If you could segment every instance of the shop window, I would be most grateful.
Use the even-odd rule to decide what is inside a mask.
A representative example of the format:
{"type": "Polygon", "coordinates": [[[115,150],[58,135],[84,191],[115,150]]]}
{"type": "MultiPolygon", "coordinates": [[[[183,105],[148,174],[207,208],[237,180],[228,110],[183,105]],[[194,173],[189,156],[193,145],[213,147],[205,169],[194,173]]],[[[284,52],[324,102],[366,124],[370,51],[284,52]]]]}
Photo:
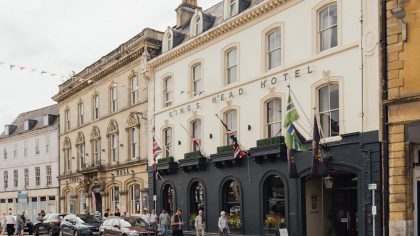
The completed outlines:
{"type": "Polygon", "coordinates": [[[275,233],[278,228],[285,228],[286,217],[286,200],[284,184],[280,176],[274,175],[270,175],[265,181],[263,187],[263,212],[264,228],[267,233],[275,233]]]}
{"type": "Polygon", "coordinates": [[[222,210],[226,212],[228,219],[229,227],[232,231],[237,232],[241,231],[242,227],[241,212],[242,208],[241,203],[241,192],[239,183],[235,180],[230,180],[225,182],[223,186],[222,193],[222,210]]]}
{"type": "Polygon", "coordinates": [[[175,190],[173,186],[169,184],[168,184],[163,188],[162,197],[162,209],[164,209],[171,215],[176,213],[176,207],[175,190]]]}
{"type": "Polygon", "coordinates": [[[203,210],[204,212],[205,204],[205,190],[203,184],[197,181],[191,185],[190,192],[190,219],[197,215],[199,210],[203,210]]]}

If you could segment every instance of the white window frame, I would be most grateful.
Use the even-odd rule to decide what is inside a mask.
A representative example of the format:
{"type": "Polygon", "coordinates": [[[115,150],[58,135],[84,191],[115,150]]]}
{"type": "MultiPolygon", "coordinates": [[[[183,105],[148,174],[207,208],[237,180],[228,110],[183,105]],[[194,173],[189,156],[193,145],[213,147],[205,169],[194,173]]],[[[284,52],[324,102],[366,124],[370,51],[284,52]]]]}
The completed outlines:
{"type": "Polygon", "coordinates": [[[130,79],[130,89],[131,87],[130,95],[130,99],[131,105],[135,105],[138,101],[138,88],[139,90],[138,82],[138,78],[139,77],[135,76],[130,79]]]}
{"type": "Polygon", "coordinates": [[[51,186],[52,184],[52,171],[51,167],[52,169],[51,165],[47,165],[46,168],[46,182],[47,186],[51,186]]]}
{"type": "Polygon", "coordinates": [[[84,103],[82,102],[81,101],[78,105],[78,122],[79,126],[82,126],[84,123],[84,103]]]}
{"type": "Polygon", "coordinates": [[[98,138],[93,140],[92,141],[92,156],[94,163],[95,166],[97,166],[101,164],[101,146],[100,139],[98,138]]]}
{"type": "MultiPolygon", "coordinates": [[[[275,137],[279,136],[282,132],[282,127],[283,123],[282,122],[283,112],[283,108],[282,99],[278,97],[274,97],[266,102],[265,105],[265,129],[266,137],[269,138],[275,137]],[[272,102],[274,102],[274,109],[280,108],[280,112],[279,119],[272,122],[269,122],[270,116],[269,118],[269,113],[268,108],[269,110],[269,104],[272,102]],[[279,124],[280,130],[273,135],[270,135],[269,129],[270,131],[270,126],[274,125],[278,124],[279,124]],[[278,105],[278,107],[275,106],[278,105]]],[[[275,112],[277,111],[273,111],[273,115],[275,112]]]]}
{"type": "MultiPolygon", "coordinates": [[[[225,111],[223,115],[223,120],[230,130],[235,132],[235,135],[238,139],[238,110],[236,109],[232,109],[225,111]],[[235,117],[231,120],[232,122],[229,122],[229,118],[228,115],[234,112],[235,113],[235,117]],[[235,123],[232,123],[233,121],[235,123]],[[235,127],[232,127],[233,126],[235,127]]],[[[230,138],[229,134],[230,132],[225,130],[224,135],[224,145],[230,145],[230,138]]]]}
{"type": "Polygon", "coordinates": [[[141,189],[142,191],[141,185],[139,184],[134,184],[130,186],[130,200],[131,206],[130,211],[131,215],[133,215],[137,213],[137,211],[141,211],[143,209],[142,194],[141,189]],[[135,198],[136,192],[135,194],[136,188],[138,185],[139,197],[138,199],[135,198]],[[137,205],[138,203],[139,207],[137,209],[137,205]]]}
{"type": "Polygon", "coordinates": [[[165,147],[164,153],[164,157],[169,157],[173,156],[173,129],[172,127],[168,127],[163,130],[164,144],[164,149],[165,147]],[[169,139],[170,137],[170,141],[169,139]]]}
{"type": "Polygon", "coordinates": [[[224,76],[225,80],[224,83],[225,85],[229,85],[235,83],[239,81],[238,74],[239,73],[238,66],[238,55],[239,57],[238,51],[238,47],[232,47],[225,51],[224,62],[225,62],[224,69],[224,76]],[[235,60],[231,65],[229,59],[230,52],[231,54],[234,50],[235,54],[235,60]],[[235,75],[233,79],[232,77],[231,79],[229,71],[230,73],[231,71],[235,71],[235,75]]]}
{"type": "Polygon", "coordinates": [[[197,63],[193,65],[191,69],[192,83],[192,97],[201,95],[202,89],[202,74],[203,76],[202,69],[202,63],[197,63]],[[199,68],[199,72],[198,73],[196,72],[197,68],[199,68]]]}
{"type": "Polygon", "coordinates": [[[30,169],[26,168],[24,170],[24,185],[25,187],[29,187],[29,170],[30,169]]]}
{"type": "Polygon", "coordinates": [[[267,32],[265,39],[266,47],[266,54],[265,58],[266,62],[267,70],[271,70],[280,67],[282,64],[282,28],[280,27],[276,27],[267,32]],[[270,46],[270,36],[274,34],[274,33],[278,32],[279,35],[278,40],[279,40],[278,44],[278,48],[271,49],[270,46]],[[271,65],[270,60],[270,55],[277,52],[278,50],[278,56],[279,60],[278,64],[274,65],[271,65]]]}
{"type": "Polygon", "coordinates": [[[65,150],[64,148],[64,158],[65,162],[64,163],[65,167],[65,171],[68,172],[72,171],[71,170],[71,159],[70,154],[71,156],[70,148],[66,148],[65,150]]]}
{"type": "Polygon", "coordinates": [[[325,84],[317,88],[317,106],[318,110],[317,119],[320,125],[319,125],[321,133],[322,138],[332,138],[340,135],[342,129],[340,119],[341,119],[340,98],[340,94],[344,91],[340,90],[340,86],[339,82],[331,82],[326,84],[325,84]],[[330,134],[332,134],[331,129],[331,120],[329,123],[330,127],[329,128],[329,132],[327,135],[325,132],[324,127],[322,127],[321,116],[328,113],[331,118],[331,112],[337,112],[339,117],[338,121],[339,127],[338,134],[333,136],[330,134]],[[322,88],[327,87],[328,85],[328,109],[325,110],[321,112],[320,109],[320,93],[322,88]],[[338,107],[333,109],[331,109],[331,91],[330,89],[332,84],[336,84],[338,91],[337,101],[338,107]]]}
{"type": "Polygon", "coordinates": [[[111,155],[111,162],[112,164],[116,164],[118,161],[118,135],[114,133],[110,135],[110,139],[111,155]]]}
{"type": "Polygon", "coordinates": [[[81,143],[77,145],[79,161],[79,166],[80,170],[82,170],[86,168],[85,151],[85,143],[81,143]]]}
{"type": "Polygon", "coordinates": [[[97,94],[93,96],[93,120],[98,120],[100,117],[100,112],[99,108],[100,110],[99,104],[100,106],[99,101],[99,94],[98,96],[97,94]]]}
{"type": "Polygon", "coordinates": [[[163,95],[164,107],[169,107],[173,105],[174,95],[173,90],[174,92],[174,81],[173,76],[167,76],[163,81],[163,95]],[[168,81],[170,80],[172,84],[171,85],[169,84],[168,86],[168,81]]]}
{"type": "MultiPolygon", "coordinates": [[[[193,138],[197,139],[200,145],[201,145],[202,135],[202,120],[200,119],[196,119],[192,121],[191,122],[191,133],[193,136],[193,138]],[[197,124],[199,124],[198,126],[197,128],[197,124]]],[[[191,146],[191,150],[193,151],[197,151],[199,150],[193,142],[191,146]]]]}
{"type": "Polygon", "coordinates": [[[131,128],[130,129],[130,151],[131,159],[134,160],[138,158],[139,158],[140,154],[139,156],[139,131],[137,127],[133,127],[131,128]]]}
{"type": "Polygon", "coordinates": [[[329,53],[331,49],[337,48],[341,45],[342,37],[341,29],[342,27],[342,0],[324,0],[312,8],[312,22],[313,41],[312,39],[313,51],[312,49],[313,55],[315,55],[321,53],[329,53]],[[335,47],[321,51],[321,46],[319,30],[320,28],[320,22],[319,15],[321,11],[330,6],[336,4],[337,8],[337,46],[335,47]]]}
{"type": "Polygon", "coordinates": [[[117,112],[118,110],[118,101],[117,103],[118,96],[117,92],[118,92],[117,88],[117,84],[114,84],[110,89],[110,112],[113,113],[117,112]]]}
{"type": "Polygon", "coordinates": [[[120,191],[119,187],[115,186],[111,188],[111,212],[115,212],[116,208],[120,209],[120,202],[121,198],[120,191]],[[118,195],[118,199],[117,197],[118,195]]]}
{"type": "Polygon", "coordinates": [[[69,131],[70,129],[70,110],[69,108],[65,110],[65,118],[64,116],[65,122],[65,131],[69,131]]]}
{"type": "Polygon", "coordinates": [[[35,167],[35,184],[36,186],[40,186],[41,184],[41,174],[40,167],[35,167]]]}

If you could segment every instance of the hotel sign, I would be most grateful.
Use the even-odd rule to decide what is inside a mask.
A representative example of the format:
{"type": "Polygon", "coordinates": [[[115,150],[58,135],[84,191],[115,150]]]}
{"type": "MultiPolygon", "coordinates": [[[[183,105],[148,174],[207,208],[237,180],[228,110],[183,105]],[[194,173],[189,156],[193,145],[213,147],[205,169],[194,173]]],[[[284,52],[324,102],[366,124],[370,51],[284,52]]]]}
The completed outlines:
{"type": "Polygon", "coordinates": [[[311,67],[312,66],[306,66],[308,67],[292,70],[294,71],[289,71],[278,75],[273,77],[270,79],[266,79],[260,82],[261,89],[262,88],[264,88],[270,85],[274,85],[282,83],[280,82],[285,82],[292,79],[300,78],[304,75],[308,75],[314,72],[313,71],[311,67]]]}

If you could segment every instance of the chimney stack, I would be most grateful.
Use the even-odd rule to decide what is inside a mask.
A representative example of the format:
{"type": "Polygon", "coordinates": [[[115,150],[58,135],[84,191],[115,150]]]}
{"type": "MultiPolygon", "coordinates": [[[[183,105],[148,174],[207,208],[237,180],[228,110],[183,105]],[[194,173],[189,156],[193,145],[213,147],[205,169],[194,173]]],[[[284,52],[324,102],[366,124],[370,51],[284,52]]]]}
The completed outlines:
{"type": "Polygon", "coordinates": [[[182,0],[182,2],[178,7],[176,10],[177,14],[177,28],[178,28],[182,26],[190,20],[195,12],[195,9],[198,8],[197,4],[197,0],[182,0]]]}

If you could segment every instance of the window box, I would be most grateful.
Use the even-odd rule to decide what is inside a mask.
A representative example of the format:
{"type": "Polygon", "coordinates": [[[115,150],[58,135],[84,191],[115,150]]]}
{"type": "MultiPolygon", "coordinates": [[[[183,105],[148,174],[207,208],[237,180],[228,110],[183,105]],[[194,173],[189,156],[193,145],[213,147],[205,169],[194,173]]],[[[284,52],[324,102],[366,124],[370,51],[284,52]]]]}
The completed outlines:
{"type": "Polygon", "coordinates": [[[207,158],[203,157],[199,151],[193,151],[195,152],[186,153],[184,154],[184,158],[183,160],[179,160],[180,164],[179,167],[180,167],[186,172],[193,170],[196,170],[204,168],[207,163],[207,158]]]}
{"type": "Polygon", "coordinates": [[[210,156],[211,161],[216,167],[221,168],[225,166],[229,167],[233,167],[235,165],[241,165],[243,159],[249,158],[246,156],[243,158],[235,158],[233,157],[234,149],[231,145],[227,145],[225,146],[221,146],[217,148],[217,153],[210,156]]]}
{"type": "Polygon", "coordinates": [[[253,148],[250,149],[251,157],[258,163],[260,163],[264,161],[264,160],[275,161],[279,160],[283,161],[287,161],[287,149],[284,141],[284,137],[282,136],[279,136],[275,137],[258,140],[257,141],[257,146],[253,148]]]}
{"type": "Polygon", "coordinates": [[[160,174],[168,174],[176,171],[178,167],[178,164],[175,160],[173,156],[168,157],[162,158],[157,160],[158,164],[158,168],[157,166],[158,171],[160,171],[160,174]]]}

